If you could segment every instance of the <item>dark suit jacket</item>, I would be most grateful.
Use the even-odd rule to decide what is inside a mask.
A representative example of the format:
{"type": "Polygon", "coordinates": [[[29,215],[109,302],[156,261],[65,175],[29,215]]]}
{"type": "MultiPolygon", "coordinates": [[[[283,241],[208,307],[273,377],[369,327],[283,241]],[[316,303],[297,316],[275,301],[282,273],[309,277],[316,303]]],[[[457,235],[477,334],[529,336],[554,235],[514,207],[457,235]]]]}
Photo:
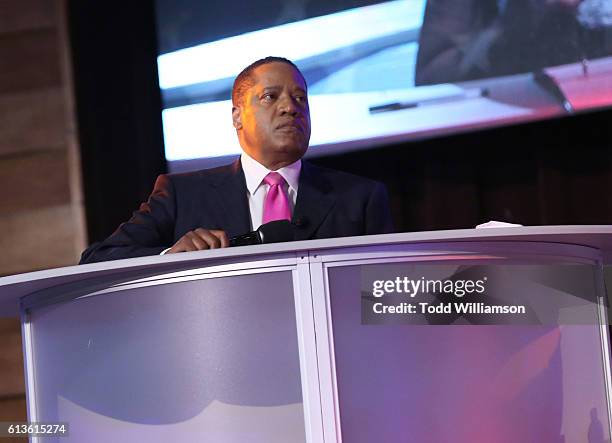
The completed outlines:
{"type": "MultiPolygon", "coordinates": [[[[147,202],[142,204],[129,221],[123,224],[107,239],[91,246],[82,254],[81,263],[86,263],[159,254],[177,241],[187,232],[200,227],[208,229],[223,229],[230,238],[251,231],[246,183],[239,159],[238,160],[230,165],[190,173],[161,175],[157,179],[154,189],[147,202]]],[[[308,220],[295,231],[296,240],[300,240],[387,233],[394,231],[386,190],[381,183],[353,175],[318,167],[303,160],[296,205],[292,219],[308,220]]]]}

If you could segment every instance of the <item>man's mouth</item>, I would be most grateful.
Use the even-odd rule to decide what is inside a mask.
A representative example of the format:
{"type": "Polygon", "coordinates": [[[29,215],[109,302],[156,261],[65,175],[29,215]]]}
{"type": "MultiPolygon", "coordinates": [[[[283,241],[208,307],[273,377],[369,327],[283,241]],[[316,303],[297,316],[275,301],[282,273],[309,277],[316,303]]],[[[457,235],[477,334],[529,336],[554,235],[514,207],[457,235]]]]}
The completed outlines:
{"type": "Polygon", "coordinates": [[[296,121],[292,121],[288,122],[285,122],[277,126],[276,130],[291,131],[296,131],[303,132],[303,130],[300,124],[296,121]]]}

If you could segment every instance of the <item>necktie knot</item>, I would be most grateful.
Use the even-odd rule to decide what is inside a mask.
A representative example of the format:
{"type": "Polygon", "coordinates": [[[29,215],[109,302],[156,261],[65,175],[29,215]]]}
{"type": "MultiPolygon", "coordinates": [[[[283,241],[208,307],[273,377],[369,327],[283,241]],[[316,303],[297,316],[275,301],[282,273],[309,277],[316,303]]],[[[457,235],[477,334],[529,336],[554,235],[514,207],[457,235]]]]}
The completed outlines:
{"type": "Polygon", "coordinates": [[[286,182],[285,181],[284,179],[279,173],[275,172],[270,172],[264,179],[264,183],[268,184],[269,186],[280,185],[286,182]]]}

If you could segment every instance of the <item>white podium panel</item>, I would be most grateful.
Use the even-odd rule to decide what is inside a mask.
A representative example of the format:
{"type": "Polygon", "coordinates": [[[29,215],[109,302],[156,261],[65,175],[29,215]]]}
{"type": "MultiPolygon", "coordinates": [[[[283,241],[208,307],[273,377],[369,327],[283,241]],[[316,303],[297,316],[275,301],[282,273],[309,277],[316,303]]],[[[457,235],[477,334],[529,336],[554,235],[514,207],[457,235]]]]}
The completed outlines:
{"type": "MultiPolygon", "coordinates": [[[[347,264],[327,268],[337,396],[336,401],[342,440],[353,443],[378,441],[443,442],[577,442],[608,441],[609,434],[605,368],[596,287],[597,264],[560,264],[528,265],[506,264],[490,260],[449,265],[453,256],[444,256],[445,261],[437,263],[414,261],[390,265],[370,264],[347,264]],[[408,316],[390,316],[373,324],[364,324],[364,312],[380,301],[363,295],[371,278],[381,278],[401,275],[437,281],[465,281],[485,277],[491,301],[480,295],[487,305],[512,301],[526,307],[525,317],[485,315],[479,313],[417,314],[408,316]],[[604,440],[592,440],[591,435],[600,435],[604,440]],[[568,273],[573,274],[567,282],[562,281],[568,273]]],[[[418,299],[440,307],[445,294],[439,293],[418,299]]]]}
{"type": "Polygon", "coordinates": [[[56,441],[91,442],[189,442],[197,435],[199,441],[256,442],[299,442],[305,440],[292,270],[280,271],[217,277],[170,282],[158,281],[156,285],[137,284],[55,305],[31,309],[30,316],[33,363],[34,400],[36,420],[46,422],[69,422],[70,435],[56,441]]]}

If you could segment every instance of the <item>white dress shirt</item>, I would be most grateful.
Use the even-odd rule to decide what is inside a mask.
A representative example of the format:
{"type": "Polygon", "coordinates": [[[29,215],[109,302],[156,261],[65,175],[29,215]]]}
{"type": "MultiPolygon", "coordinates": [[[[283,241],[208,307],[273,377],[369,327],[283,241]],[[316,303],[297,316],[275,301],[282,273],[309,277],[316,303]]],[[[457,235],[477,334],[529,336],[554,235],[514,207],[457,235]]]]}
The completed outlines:
{"type": "Polygon", "coordinates": [[[292,215],[296,203],[299,178],[301,170],[301,159],[276,171],[271,171],[251,157],[247,154],[243,152],[241,156],[241,161],[242,167],[245,177],[247,189],[247,197],[250,211],[251,227],[255,231],[262,223],[265,198],[270,186],[263,182],[264,178],[271,172],[278,172],[284,179],[286,183],[283,185],[283,189],[287,196],[292,215]]]}
{"type": "MultiPolygon", "coordinates": [[[[292,215],[297,199],[298,185],[301,168],[301,159],[287,166],[274,171],[268,169],[247,154],[243,152],[241,156],[241,161],[242,167],[245,177],[247,189],[247,196],[250,214],[251,228],[253,231],[262,225],[265,197],[270,186],[263,182],[268,173],[273,172],[277,172],[284,178],[286,183],[283,186],[283,190],[287,195],[292,215]]],[[[163,255],[171,248],[167,248],[159,254],[163,255]]]]}

